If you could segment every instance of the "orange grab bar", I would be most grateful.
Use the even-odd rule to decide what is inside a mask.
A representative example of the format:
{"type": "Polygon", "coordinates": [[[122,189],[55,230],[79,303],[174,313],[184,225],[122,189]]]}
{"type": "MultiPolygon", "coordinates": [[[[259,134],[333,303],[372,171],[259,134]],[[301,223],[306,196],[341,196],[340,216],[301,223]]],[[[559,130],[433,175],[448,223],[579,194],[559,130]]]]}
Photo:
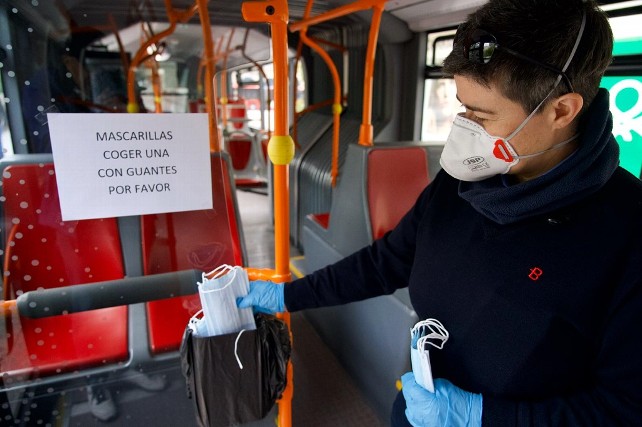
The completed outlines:
{"type": "Polygon", "coordinates": [[[126,54],[125,49],[120,36],[119,32],[118,27],[113,16],[113,14],[109,13],[109,18],[111,30],[116,38],[117,43],[119,47],[120,58],[123,65],[123,70],[127,70],[129,66],[129,60],[126,54]]]}
{"type": "Polygon", "coordinates": [[[228,96],[227,89],[227,66],[229,55],[232,51],[230,50],[231,42],[235,32],[235,28],[231,28],[230,35],[227,43],[226,50],[222,55],[223,59],[223,71],[221,74],[221,98],[220,102],[222,107],[221,110],[223,129],[227,129],[228,120],[227,113],[228,96]]]}
{"type": "MultiPolygon", "coordinates": [[[[160,73],[159,75],[158,64],[155,58],[157,51],[155,48],[153,52],[140,60],[144,64],[151,70],[153,93],[153,100],[155,108],[155,113],[162,113],[162,106],[161,99],[162,95],[160,73]]],[[[141,23],[141,28],[143,33],[148,39],[154,36],[150,23],[146,23],[150,31],[145,30],[145,25],[141,23]]]]}
{"type": "Polygon", "coordinates": [[[129,66],[127,76],[127,82],[128,104],[127,108],[129,113],[137,113],[140,107],[136,101],[135,84],[135,71],[146,55],[147,47],[161,40],[167,36],[173,33],[178,22],[186,22],[195,14],[198,8],[197,3],[193,4],[190,8],[184,11],[178,11],[173,9],[171,5],[171,0],[165,0],[165,5],[170,24],[168,28],[148,39],[139,49],[136,53],[129,66]]]}
{"type": "Polygon", "coordinates": [[[213,55],[214,51],[211,30],[211,23],[207,6],[208,0],[197,0],[199,12],[200,21],[203,33],[204,47],[205,71],[205,83],[204,87],[205,91],[206,110],[208,114],[208,122],[210,145],[210,152],[218,152],[220,148],[215,102],[216,96],[216,89],[213,83],[214,79],[214,59],[213,55]]]}
{"type": "MultiPolygon", "coordinates": [[[[304,42],[301,37],[298,42],[295,58],[293,78],[293,86],[292,109],[294,117],[294,122],[291,129],[292,135],[296,148],[301,149],[301,147],[298,141],[298,120],[301,115],[297,113],[296,109],[296,105],[298,96],[298,87],[297,76],[298,66],[302,53],[304,42]]],[[[312,0],[307,2],[305,11],[304,12],[304,18],[309,17],[312,5],[312,0]]]]}
{"type": "Polygon", "coordinates": [[[332,42],[312,36],[308,36],[309,38],[320,45],[326,45],[331,47],[341,52],[341,53],[345,53],[348,49],[344,46],[340,44],[332,42]]]}
{"type": "MultiPolygon", "coordinates": [[[[274,92],[275,114],[274,133],[268,144],[268,153],[274,166],[274,180],[275,254],[275,273],[278,277],[285,278],[289,281],[291,277],[289,269],[289,192],[288,165],[294,156],[294,143],[291,137],[287,134],[288,124],[288,84],[287,27],[289,16],[287,0],[271,0],[267,1],[245,1],[242,5],[242,13],[245,20],[249,22],[263,22],[271,25],[272,33],[272,46],[274,65],[274,92]]],[[[292,423],[291,407],[293,392],[293,371],[291,361],[287,368],[288,382],[281,398],[278,402],[279,408],[278,424],[282,427],[290,427],[292,423]]],[[[281,313],[286,324],[290,325],[289,313],[281,313]]]]}
{"type": "Polygon", "coordinates": [[[321,23],[347,15],[351,13],[373,8],[379,6],[383,6],[386,0],[357,0],[355,2],[341,6],[329,11],[318,15],[314,17],[290,24],[290,31],[298,31],[305,27],[321,23]]]}
{"type": "MultiPolygon", "coordinates": [[[[331,184],[333,188],[335,187],[338,173],[339,151],[340,121],[340,117],[342,110],[341,97],[342,99],[341,88],[341,84],[338,72],[334,63],[326,51],[307,36],[307,26],[304,26],[300,31],[301,40],[319,54],[326,64],[331,72],[334,88],[333,109],[333,130],[332,151],[331,184]]],[[[304,17],[307,19],[314,0],[308,0],[304,17]]]]}
{"type": "Polygon", "coordinates": [[[341,17],[351,13],[367,9],[373,9],[373,13],[369,35],[368,47],[366,53],[364,83],[363,110],[363,117],[360,129],[359,142],[360,145],[369,146],[373,145],[373,131],[371,122],[372,106],[373,75],[375,54],[382,13],[384,9],[384,5],[387,0],[358,0],[353,3],[342,6],[320,15],[291,24],[289,28],[293,31],[298,31],[305,27],[341,17]]]}
{"type": "Polygon", "coordinates": [[[13,314],[13,313],[17,313],[17,301],[15,300],[1,300],[0,303],[0,311],[2,316],[6,319],[10,318],[13,314]]]}
{"type": "Polygon", "coordinates": [[[363,96],[363,108],[362,123],[360,129],[359,140],[359,144],[363,146],[373,146],[373,129],[371,121],[372,110],[373,79],[376,48],[382,13],[383,13],[385,0],[378,0],[373,7],[373,12],[366,55],[365,64],[363,96]]]}

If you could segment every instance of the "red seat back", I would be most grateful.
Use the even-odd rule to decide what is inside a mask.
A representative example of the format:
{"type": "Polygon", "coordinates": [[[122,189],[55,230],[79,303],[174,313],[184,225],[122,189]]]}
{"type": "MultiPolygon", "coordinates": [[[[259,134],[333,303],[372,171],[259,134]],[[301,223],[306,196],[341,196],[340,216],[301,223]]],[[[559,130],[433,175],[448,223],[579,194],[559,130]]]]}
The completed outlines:
{"type": "MultiPolygon", "coordinates": [[[[162,214],[146,215],[141,218],[143,259],[144,274],[155,274],[187,269],[197,269],[207,272],[222,264],[243,265],[241,237],[236,218],[236,208],[227,163],[221,155],[214,153],[211,158],[213,203],[213,209],[162,214]]],[[[147,303],[150,350],[155,354],[178,349],[184,331],[189,318],[201,308],[198,294],[195,295],[151,302],[147,303]]]]}
{"type": "Polygon", "coordinates": [[[427,186],[429,179],[427,162],[425,150],[419,147],[409,147],[407,148],[385,149],[373,149],[368,155],[367,181],[368,203],[373,238],[377,239],[396,226],[404,215],[414,204],[421,191],[427,186]]]}
{"type": "Polygon", "coordinates": [[[228,138],[227,142],[228,152],[229,152],[234,170],[241,171],[247,167],[249,161],[252,148],[252,136],[241,133],[234,133],[228,138]]]}
{"type": "Polygon", "coordinates": [[[244,99],[235,99],[228,101],[227,109],[229,117],[232,119],[233,128],[237,129],[241,129],[244,127],[244,123],[242,120],[246,119],[246,107],[244,99]],[[233,119],[239,120],[237,121],[233,119]]]}
{"type": "MultiPolygon", "coordinates": [[[[6,299],[13,299],[27,291],[118,279],[124,276],[122,253],[117,224],[115,218],[74,221],[62,221],[53,164],[21,164],[6,167],[2,177],[5,249],[3,294],[6,299]]],[[[32,319],[15,317],[8,322],[8,353],[0,357],[0,370],[7,375],[21,373],[34,377],[64,372],[126,360],[128,355],[127,330],[127,307],[123,306],[40,319],[32,319]]]]}

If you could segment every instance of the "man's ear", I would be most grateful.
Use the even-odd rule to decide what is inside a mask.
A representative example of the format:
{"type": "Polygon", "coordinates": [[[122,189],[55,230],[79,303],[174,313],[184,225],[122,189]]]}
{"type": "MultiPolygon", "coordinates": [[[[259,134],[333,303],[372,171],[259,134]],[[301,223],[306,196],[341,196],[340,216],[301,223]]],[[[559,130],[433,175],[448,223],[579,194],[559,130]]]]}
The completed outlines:
{"type": "Polygon", "coordinates": [[[552,104],[551,115],[553,127],[557,129],[561,129],[568,126],[577,118],[583,107],[583,97],[577,93],[568,93],[553,100],[552,104]]]}

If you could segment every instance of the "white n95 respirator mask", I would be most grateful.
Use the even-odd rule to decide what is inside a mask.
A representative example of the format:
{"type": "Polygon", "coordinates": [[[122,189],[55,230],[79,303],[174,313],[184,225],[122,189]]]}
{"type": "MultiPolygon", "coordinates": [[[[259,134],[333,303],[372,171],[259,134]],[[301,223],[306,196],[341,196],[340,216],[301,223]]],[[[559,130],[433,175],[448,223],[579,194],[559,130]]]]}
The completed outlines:
{"type": "Polygon", "coordinates": [[[522,159],[537,156],[549,151],[559,148],[575,139],[576,135],[545,150],[526,155],[518,155],[509,141],[525,126],[537,109],[518,126],[515,131],[505,138],[490,135],[482,126],[460,114],[456,116],[454,123],[443,150],[440,161],[442,168],[455,178],[464,181],[480,181],[499,174],[505,174],[522,159]]]}

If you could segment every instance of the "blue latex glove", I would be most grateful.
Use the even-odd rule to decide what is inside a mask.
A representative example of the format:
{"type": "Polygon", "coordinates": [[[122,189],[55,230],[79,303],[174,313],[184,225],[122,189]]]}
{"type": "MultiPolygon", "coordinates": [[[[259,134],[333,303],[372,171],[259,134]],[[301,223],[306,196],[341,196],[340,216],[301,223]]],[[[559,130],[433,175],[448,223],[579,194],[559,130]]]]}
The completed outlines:
{"type": "Polygon", "coordinates": [[[240,308],[248,308],[253,307],[255,311],[271,314],[285,311],[284,296],[284,285],[275,283],[268,281],[251,281],[249,285],[250,289],[249,293],[244,297],[237,299],[237,306],[240,308]]]}
{"type": "Polygon", "coordinates": [[[467,392],[457,387],[445,379],[434,379],[435,393],[431,393],[416,383],[414,374],[410,372],[405,374],[401,377],[403,394],[406,401],[406,416],[411,424],[416,427],[480,427],[482,414],[482,395],[467,392]]]}

